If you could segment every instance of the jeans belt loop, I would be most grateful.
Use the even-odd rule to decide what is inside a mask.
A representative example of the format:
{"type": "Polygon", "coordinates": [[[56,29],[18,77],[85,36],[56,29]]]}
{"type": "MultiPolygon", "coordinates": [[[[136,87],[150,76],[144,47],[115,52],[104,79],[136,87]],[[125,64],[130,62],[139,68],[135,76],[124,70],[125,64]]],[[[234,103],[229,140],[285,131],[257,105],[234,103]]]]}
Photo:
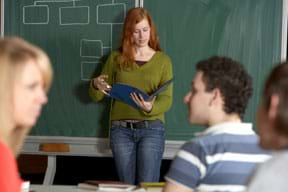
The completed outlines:
{"type": "Polygon", "coordinates": [[[133,127],[133,124],[135,123],[127,122],[125,123],[127,124],[131,127],[128,127],[132,130],[136,129],[133,127]]]}
{"type": "Polygon", "coordinates": [[[144,120],[144,122],[145,128],[149,128],[149,121],[144,120]]]}

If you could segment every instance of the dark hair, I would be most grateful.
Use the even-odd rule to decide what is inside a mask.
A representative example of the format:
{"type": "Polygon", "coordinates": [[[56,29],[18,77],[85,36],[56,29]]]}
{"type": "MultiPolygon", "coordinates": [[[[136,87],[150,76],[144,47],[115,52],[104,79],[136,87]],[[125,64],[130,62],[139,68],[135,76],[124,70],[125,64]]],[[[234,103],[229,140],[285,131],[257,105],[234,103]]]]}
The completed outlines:
{"type": "Polygon", "coordinates": [[[238,114],[240,118],[243,118],[244,113],[253,90],[252,85],[252,78],[247,72],[242,65],[235,61],[229,58],[225,57],[214,56],[206,60],[201,61],[197,64],[196,69],[203,72],[203,80],[206,86],[206,91],[211,91],[216,88],[220,90],[224,103],[224,111],[228,114],[234,113],[238,114]]]}
{"type": "Polygon", "coordinates": [[[281,134],[283,134],[288,135],[288,66],[287,62],[283,62],[274,67],[267,79],[264,87],[263,98],[263,103],[266,110],[268,111],[270,104],[272,94],[276,94],[278,95],[280,99],[277,111],[277,113],[275,121],[275,129],[281,134]]]}
{"type": "Polygon", "coordinates": [[[119,49],[121,53],[119,57],[119,63],[121,68],[124,68],[131,67],[131,61],[133,64],[134,58],[134,49],[133,47],[134,43],[132,38],[135,29],[135,25],[142,21],[143,19],[147,19],[150,26],[150,35],[149,46],[156,51],[160,51],[161,50],[158,37],[157,35],[156,28],[151,16],[147,10],[143,8],[139,7],[137,7],[129,10],[127,14],[125,19],[122,33],[121,46],[119,49]]]}

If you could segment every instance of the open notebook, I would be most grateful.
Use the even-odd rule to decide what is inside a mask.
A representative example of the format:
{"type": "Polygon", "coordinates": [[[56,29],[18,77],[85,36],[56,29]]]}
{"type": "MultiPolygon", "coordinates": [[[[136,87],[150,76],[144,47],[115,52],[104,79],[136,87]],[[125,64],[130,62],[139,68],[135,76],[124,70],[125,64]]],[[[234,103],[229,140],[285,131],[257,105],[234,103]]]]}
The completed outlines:
{"type": "Polygon", "coordinates": [[[113,84],[108,96],[109,96],[114,99],[121,101],[137,109],[140,109],[130,97],[130,93],[132,93],[134,92],[142,95],[145,101],[149,101],[150,100],[155,96],[162,92],[163,91],[172,83],[173,79],[171,79],[162,85],[156,90],[151,94],[149,95],[141,90],[135,87],[125,84],[121,83],[117,83],[113,84]]]}

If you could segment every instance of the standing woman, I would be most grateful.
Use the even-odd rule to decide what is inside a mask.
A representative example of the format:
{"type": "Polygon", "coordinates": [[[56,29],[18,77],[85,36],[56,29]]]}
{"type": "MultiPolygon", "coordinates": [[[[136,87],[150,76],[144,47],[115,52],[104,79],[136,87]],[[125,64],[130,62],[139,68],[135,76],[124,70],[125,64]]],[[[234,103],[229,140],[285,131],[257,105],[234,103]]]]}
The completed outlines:
{"type": "Polygon", "coordinates": [[[46,94],[50,86],[52,78],[52,71],[50,62],[46,54],[41,50],[25,41],[18,38],[5,38],[0,40],[0,122],[0,192],[20,192],[21,184],[22,182],[19,176],[16,160],[16,158],[21,148],[25,138],[32,126],[34,126],[41,112],[42,106],[47,102],[47,98],[46,94]]]}
{"type": "MultiPolygon", "coordinates": [[[[110,135],[110,142],[119,177],[121,181],[132,184],[137,184],[140,182],[155,182],[159,181],[160,169],[165,140],[164,113],[169,110],[172,103],[172,84],[167,89],[155,97],[150,101],[145,101],[140,94],[131,93],[130,95],[134,102],[139,106],[139,110],[135,109],[128,105],[120,101],[112,100],[110,115],[111,124],[110,135]]],[[[123,83],[131,85],[140,89],[149,94],[153,92],[162,85],[173,77],[172,64],[170,59],[160,48],[155,26],[149,13],[144,8],[133,8],[127,12],[123,28],[121,45],[119,49],[111,53],[104,66],[100,75],[91,81],[90,94],[94,100],[99,101],[110,89],[114,83],[123,83]]]]}

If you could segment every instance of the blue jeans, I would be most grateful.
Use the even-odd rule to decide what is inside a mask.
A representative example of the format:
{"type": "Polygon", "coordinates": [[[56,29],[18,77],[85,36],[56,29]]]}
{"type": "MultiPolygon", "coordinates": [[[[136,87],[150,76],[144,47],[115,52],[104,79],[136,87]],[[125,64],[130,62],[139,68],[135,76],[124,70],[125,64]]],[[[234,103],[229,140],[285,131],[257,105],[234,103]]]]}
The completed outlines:
{"type": "Polygon", "coordinates": [[[130,128],[123,127],[120,125],[112,125],[110,135],[110,143],[120,181],[122,181],[131,184],[137,184],[141,182],[158,182],[160,175],[160,170],[163,152],[164,152],[165,138],[165,130],[162,122],[159,121],[159,123],[153,125],[145,128],[130,129],[130,128]]]}

